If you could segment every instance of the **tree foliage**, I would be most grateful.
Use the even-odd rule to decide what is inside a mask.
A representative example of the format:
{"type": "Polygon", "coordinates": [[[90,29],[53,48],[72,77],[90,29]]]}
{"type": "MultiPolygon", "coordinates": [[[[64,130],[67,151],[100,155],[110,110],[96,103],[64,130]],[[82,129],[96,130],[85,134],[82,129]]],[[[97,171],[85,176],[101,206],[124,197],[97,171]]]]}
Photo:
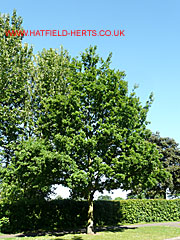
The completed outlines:
{"type": "Polygon", "coordinates": [[[123,200],[125,199],[121,197],[117,197],[113,200],[120,201],[118,200],[123,200]]]}
{"type": "Polygon", "coordinates": [[[14,147],[14,155],[11,159],[11,163],[6,168],[2,168],[1,173],[3,177],[3,181],[1,185],[1,191],[2,189],[1,197],[10,203],[14,202],[21,199],[42,199],[47,197],[51,192],[51,187],[54,182],[52,174],[53,168],[58,167],[55,163],[58,157],[58,154],[54,154],[47,146],[43,140],[30,138],[28,140],[24,141],[17,145],[16,150],[14,147]]]}
{"type": "Polygon", "coordinates": [[[57,91],[43,99],[43,109],[37,122],[39,124],[38,129],[42,129],[41,133],[49,142],[54,149],[61,154],[61,161],[68,164],[63,176],[59,174],[59,170],[57,167],[57,184],[59,175],[59,181],[70,188],[72,198],[80,197],[88,200],[89,204],[89,233],[92,229],[92,224],[93,199],[95,191],[100,191],[121,188],[126,190],[135,188],[140,183],[143,189],[152,186],[156,183],[156,177],[163,173],[159,160],[158,152],[155,146],[145,139],[151,134],[146,128],[146,119],[147,113],[152,101],[152,96],[143,107],[135,92],[129,93],[127,83],[124,79],[124,72],[117,71],[110,68],[111,55],[105,61],[96,54],[96,47],[91,47],[82,54],[80,59],[73,59],[68,67],[65,80],[67,84],[64,91],[57,91]]]}
{"type": "MultiPolygon", "coordinates": [[[[29,48],[27,44],[22,45],[22,36],[5,36],[5,30],[22,30],[22,19],[17,15],[15,10],[11,18],[9,15],[0,15],[0,151],[1,169],[0,173],[1,179],[1,198],[4,193],[8,195],[12,192],[15,196],[14,187],[18,185],[18,177],[14,182],[15,175],[10,176],[10,172],[12,169],[12,160],[15,156],[15,149],[20,143],[29,138],[32,134],[31,124],[32,122],[32,114],[31,108],[32,96],[31,85],[33,65],[32,60],[33,53],[32,52],[32,48],[29,48]]],[[[16,171],[17,166],[13,169],[16,171]]]]}
{"type": "MultiPolygon", "coordinates": [[[[64,89],[62,80],[67,71],[63,63],[62,58],[67,62],[65,56],[59,55],[53,51],[48,51],[44,50],[36,58],[33,54],[33,49],[26,44],[22,44],[23,36],[6,36],[5,31],[10,30],[18,31],[23,30],[21,17],[18,18],[15,10],[12,17],[5,15],[0,15],[0,151],[1,169],[0,173],[1,179],[1,197],[6,201],[16,201],[22,198],[32,198],[47,197],[51,191],[51,186],[53,183],[53,172],[56,172],[57,167],[62,168],[57,164],[58,154],[54,152],[52,147],[44,139],[44,130],[39,123],[43,117],[43,114],[47,114],[44,104],[47,96],[53,96],[54,92],[60,92],[60,89],[64,89]]],[[[43,125],[43,127],[50,127],[43,125]]]]}
{"type": "Polygon", "coordinates": [[[102,200],[108,201],[112,200],[111,196],[107,195],[100,195],[97,200],[104,201],[102,200]]]}
{"type": "Polygon", "coordinates": [[[155,198],[166,198],[167,193],[169,192],[170,196],[173,197],[177,197],[180,192],[180,152],[179,145],[173,138],[165,137],[161,137],[159,132],[155,132],[157,133],[153,133],[149,139],[150,143],[156,144],[158,150],[160,154],[161,155],[160,160],[163,166],[166,170],[169,173],[165,179],[159,179],[157,184],[152,187],[153,188],[149,187],[147,189],[143,191],[140,187],[128,194],[128,198],[150,198],[154,199],[155,198]]]}
{"type": "Polygon", "coordinates": [[[22,19],[17,17],[15,10],[11,19],[9,15],[5,16],[0,16],[0,90],[0,144],[1,148],[0,151],[3,162],[6,166],[10,163],[10,159],[13,153],[13,144],[17,141],[27,138],[30,134],[30,130],[28,125],[30,118],[29,114],[30,103],[30,78],[32,67],[32,48],[28,48],[28,46],[22,44],[22,36],[5,36],[5,30],[21,30],[22,19]]]}
{"type": "Polygon", "coordinates": [[[155,143],[157,146],[158,150],[162,157],[160,159],[165,169],[170,173],[169,178],[166,178],[165,181],[161,182],[153,189],[156,194],[162,194],[168,190],[170,191],[171,195],[175,195],[179,193],[180,193],[180,150],[179,145],[173,138],[165,137],[161,137],[159,133],[157,131],[154,135],[153,133],[150,139],[150,142],[155,143]]]}
{"type": "Polygon", "coordinates": [[[78,58],[71,59],[67,51],[44,50],[37,55],[33,62],[32,55],[32,49],[22,45],[22,37],[15,36],[8,37],[4,36],[4,29],[21,29],[22,20],[16,17],[16,11],[11,18],[7,16],[0,18],[1,29],[0,52],[1,75],[0,82],[1,92],[0,115],[1,167],[2,192],[6,192],[5,196],[14,196],[16,200],[21,197],[40,196],[47,196],[52,184],[62,184],[71,188],[71,198],[81,197],[88,200],[89,205],[88,216],[88,232],[93,232],[93,198],[96,191],[110,190],[120,188],[125,190],[134,189],[139,185],[143,189],[154,186],[158,179],[166,175],[159,161],[159,154],[155,146],[147,140],[151,133],[146,128],[146,117],[152,102],[152,95],[144,107],[135,93],[135,88],[132,92],[128,92],[128,84],[124,79],[126,73],[110,68],[111,53],[105,61],[97,54],[96,47],[90,47],[78,58]]]}

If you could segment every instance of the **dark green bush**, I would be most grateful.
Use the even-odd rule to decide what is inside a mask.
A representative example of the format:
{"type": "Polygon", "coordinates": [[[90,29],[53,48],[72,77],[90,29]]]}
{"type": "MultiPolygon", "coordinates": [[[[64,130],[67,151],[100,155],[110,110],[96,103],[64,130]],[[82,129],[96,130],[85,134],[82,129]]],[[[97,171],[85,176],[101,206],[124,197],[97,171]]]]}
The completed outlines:
{"type": "Polygon", "coordinates": [[[8,217],[10,222],[10,229],[4,230],[4,232],[13,232],[30,231],[39,230],[37,229],[46,230],[54,230],[73,229],[81,227],[86,225],[87,219],[87,202],[83,201],[63,200],[55,200],[51,201],[39,200],[33,200],[29,201],[19,201],[15,203],[10,205],[6,204],[2,207],[1,206],[0,218],[4,217],[8,217]]]}
{"type": "Polygon", "coordinates": [[[9,218],[7,217],[2,217],[0,220],[0,232],[9,231],[11,230],[9,218]]]}
{"type": "Polygon", "coordinates": [[[117,225],[120,221],[121,223],[122,215],[121,206],[121,202],[119,201],[104,201],[100,200],[102,201],[95,201],[94,206],[94,221],[96,225],[96,226],[111,225],[117,225]]]}
{"type": "MultiPolygon", "coordinates": [[[[86,201],[60,200],[45,201],[45,200],[37,200],[25,201],[19,201],[13,204],[9,205],[8,204],[0,205],[0,223],[1,231],[6,233],[11,232],[16,232],[40,230],[63,230],[83,228],[86,227],[88,206],[86,201]]],[[[111,225],[116,225],[122,223],[154,222],[167,221],[178,221],[180,218],[180,200],[155,200],[131,200],[109,201],[94,201],[94,222],[96,226],[111,225]]]]}

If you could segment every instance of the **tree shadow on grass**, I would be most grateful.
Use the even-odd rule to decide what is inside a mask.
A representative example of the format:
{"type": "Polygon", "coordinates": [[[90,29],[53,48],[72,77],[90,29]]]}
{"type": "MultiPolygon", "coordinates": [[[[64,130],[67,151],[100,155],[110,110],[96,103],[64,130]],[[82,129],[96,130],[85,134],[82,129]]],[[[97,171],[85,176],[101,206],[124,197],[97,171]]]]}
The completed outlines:
{"type": "MultiPolygon", "coordinates": [[[[83,240],[83,238],[81,236],[72,236],[72,238],[70,238],[71,240],[83,240]]],[[[66,234],[64,234],[64,238],[58,238],[57,235],[56,236],[57,237],[56,240],[67,240],[67,238],[66,238],[66,234]]],[[[49,239],[49,240],[54,240],[54,238],[53,239],[49,239]]],[[[54,236],[54,235],[53,235],[54,236]]],[[[69,239],[69,238],[68,239],[69,239]]]]}
{"type": "Polygon", "coordinates": [[[75,236],[71,239],[74,240],[83,240],[83,238],[79,236],[75,236]]]}
{"type": "MultiPolygon", "coordinates": [[[[69,230],[53,231],[42,231],[26,232],[18,234],[11,234],[6,236],[13,237],[19,237],[17,238],[29,237],[33,237],[48,236],[48,238],[51,237],[55,236],[57,240],[58,240],[58,237],[62,237],[62,236],[66,237],[67,234],[79,234],[86,233],[86,229],[74,229],[72,230],[73,229],[69,230]]],[[[71,239],[74,240],[82,240],[84,239],[79,236],[75,236],[71,239]]],[[[67,240],[63,238],[63,239],[61,238],[61,240],[67,240]]],[[[7,235],[3,235],[5,236],[7,235]]],[[[51,238],[49,239],[51,240],[51,238]]]]}
{"type": "Polygon", "coordinates": [[[96,228],[95,232],[124,232],[126,230],[131,229],[135,229],[138,227],[134,227],[120,226],[109,226],[107,227],[102,227],[96,228]]]}
{"type": "MultiPolygon", "coordinates": [[[[130,229],[137,229],[137,227],[133,227],[121,226],[112,226],[110,227],[100,227],[95,229],[95,236],[97,233],[97,236],[99,232],[123,232],[130,229]]],[[[80,236],[73,236],[73,237],[69,239],[73,240],[83,240],[84,238],[80,236]]],[[[67,240],[66,237],[65,235],[63,239],[58,238],[60,239],[56,238],[56,240],[67,240]]],[[[83,232],[85,231],[81,232],[81,233],[85,233],[83,232]]],[[[51,239],[49,240],[53,240],[55,239],[51,239]]]]}
{"type": "MultiPolygon", "coordinates": [[[[54,231],[34,232],[33,233],[31,232],[20,234],[12,235],[10,236],[17,237],[31,237],[46,236],[48,235],[48,238],[51,240],[49,237],[53,236],[57,237],[56,239],[57,240],[66,240],[66,237],[67,234],[79,234],[86,233],[86,229],[85,228],[83,229],[70,230],[64,231],[54,231]],[[62,237],[63,235],[65,238],[61,239],[59,238],[58,237],[62,237]]],[[[95,229],[95,235],[99,233],[100,232],[123,232],[126,230],[131,229],[135,229],[138,227],[129,226],[125,226],[121,225],[123,226],[115,226],[97,227],[95,229]]],[[[74,236],[73,235],[72,240],[82,240],[84,239],[80,236],[74,236]]]]}
{"type": "MultiPolygon", "coordinates": [[[[74,233],[66,232],[67,233],[63,232],[49,233],[45,232],[47,233],[29,233],[9,235],[5,236],[7,235],[4,235],[4,238],[9,237],[7,238],[12,237],[16,237],[20,238],[29,237],[46,236],[48,236],[48,239],[50,240],[54,240],[54,238],[51,239],[51,237],[52,237],[56,236],[56,240],[67,240],[66,235],[69,234],[79,234],[80,232],[77,233],[73,232],[74,233]],[[64,238],[59,238],[57,237],[61,237],[64,236],[64,238]]],[[[72,236],[72,239],[70,240],[82,240],[84,239],[80,236],[72,236]]]]}
{"type": "MultiPolygon", "coordinates": [[[[62,238],[64,239],[60,238],[56,238],[56,240],[83,240],[83,238],[79,236],[75,236],[73,237],[69,239],[70,238],[66,239],[68,238],[62,238]]],[[[50,240],[54,240],[54,238],[52,239],[48,239],[50,240]]]]}

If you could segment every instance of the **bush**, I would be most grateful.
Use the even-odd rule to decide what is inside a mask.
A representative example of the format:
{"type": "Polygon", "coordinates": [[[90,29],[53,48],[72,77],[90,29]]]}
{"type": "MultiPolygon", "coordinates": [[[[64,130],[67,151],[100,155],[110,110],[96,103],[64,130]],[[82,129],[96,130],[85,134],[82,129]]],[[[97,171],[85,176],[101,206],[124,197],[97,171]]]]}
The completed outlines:
{"type": "Polygon", "coordinates": [[[166,200],[162,199],[162,200],[157,199],[151,200],[142,200],[138,199],[140,200],[127,200],[121,201],[122,221],[126,223],[132,223],[147,222],[151,222],[172,221],[176,221],[180,219],[180,201],[179,199],[175,200],[166,200]]]}
{"type": "MultiPolygon", "coordinates": [[[[25,201],[19,201],[13,204],[9,205],[8,204],[0,205],[0,223],[1,231],[5,233],[12,232],[16,232],[40,230],[70,230],[86,227],[88,206],[86,201],[75,201],[66,199],[64,200],[56,200],[48,201],[35,199],[37,200],[25,201]]],[[[122,223],[156,222],[165,221],[178,221],[180,218],[180,199],[176,200],[141,200],[136,200],[105,201],[94,201],[94,222],[96,226],[115,225],[122,223]]]]}
{"type": "Polygon", "coordinates": [[[0,230],[1,232],[5,232],[7,229],[7,231],[11,231],[10,222],[8,217],[2,217],[0,220],[0,230]]]}

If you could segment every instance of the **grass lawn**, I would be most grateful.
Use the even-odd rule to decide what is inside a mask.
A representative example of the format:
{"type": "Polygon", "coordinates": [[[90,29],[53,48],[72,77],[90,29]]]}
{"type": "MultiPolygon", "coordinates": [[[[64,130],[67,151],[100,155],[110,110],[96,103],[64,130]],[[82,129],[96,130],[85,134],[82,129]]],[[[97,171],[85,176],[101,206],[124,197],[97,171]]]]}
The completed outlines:
{"type": "Polygon", "coordinates": [[[163,240],[167,238],[176,237],[180,236],[180,228],[164,226],[155,226],[151,227],[141,227],[134,229],[122,229],[121,231],[117,231],[111,232],[113,231],[98,232],[98,233],[94,235],[78,234],[69,234],[59,237],[52,236],[34,237],[27,237],[21,238],[23,237],[15,238],[1,238],[1,240],[11,240],[9,239],[16,240],[121,240],[119,239],[126,240],[163,240]]]}

